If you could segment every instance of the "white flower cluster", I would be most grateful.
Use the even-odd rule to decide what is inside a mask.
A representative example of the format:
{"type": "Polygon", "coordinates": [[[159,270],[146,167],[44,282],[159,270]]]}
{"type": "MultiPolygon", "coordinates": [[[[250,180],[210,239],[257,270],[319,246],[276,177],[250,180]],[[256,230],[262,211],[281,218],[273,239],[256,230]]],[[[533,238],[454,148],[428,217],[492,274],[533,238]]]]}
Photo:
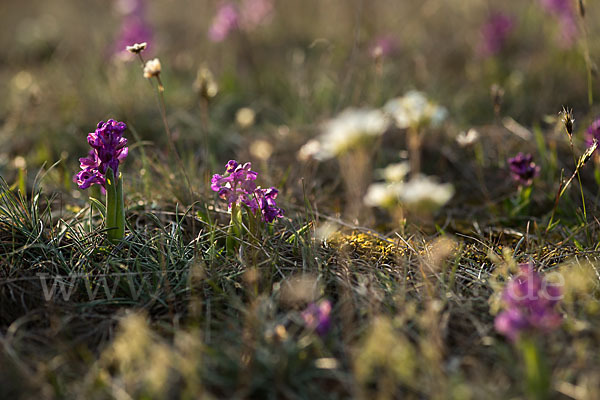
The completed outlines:
{"type": "Polygon", "coordinates": [[[406,182],[404,179],[409,171],[408,163],[390,164],[384,169],[378,171],[380,176],[384,178],[385,182],[372,184],[368,189],[367,193],[364,199],[365,204],[372,207],[380,207],[390,209],[400,205],[412,209],[422,211],[433,211],[439,208],[448,202],[454,194],[454,187],[450,184],[441,184],[435,178],[422,175],[417,176],[406,182]]]}
{"type": "Polygon", "coordinates": [[[410,91],[403,96],[389,100],[384,106],[383,110],[394,118],[397,126],[402,129],[411,128],[418,128],[426,126],[438,127],[446,118],[448,113],[446,109],[429,100],[422,92],[416,91],[410,91]]]}
{"type": "Polygon", "coordinates": [[[300,160],[314,158],[321,161],[337,157],[349,151],[372,143],[374,138],[382,135],[388,128],[392,119],[399,128],[422,128],[426,126],[439,126],[447,116],[446,109],[428,100],[421,92],[411,91],[403,96],[388,101],[382,110],[378,109],[358,109],[350,108],[345,110],[340,114],[326,123],[321,136],[308,142],[300,149],[298,156],[300,160]]]}
{"type": "Polygon", "coordinates": [[[328,121],[325,125],[323,134],[316,140],[311,140],[300,149],[299,155],[301,159],[311,157],[321,161],[333,158],[341,155],[349,151],[370,143],[385,132],[389,124],[388,119],[384,113],[377,109],[353,109],[351,108],[344,111],[334,119],[328,121]]]}

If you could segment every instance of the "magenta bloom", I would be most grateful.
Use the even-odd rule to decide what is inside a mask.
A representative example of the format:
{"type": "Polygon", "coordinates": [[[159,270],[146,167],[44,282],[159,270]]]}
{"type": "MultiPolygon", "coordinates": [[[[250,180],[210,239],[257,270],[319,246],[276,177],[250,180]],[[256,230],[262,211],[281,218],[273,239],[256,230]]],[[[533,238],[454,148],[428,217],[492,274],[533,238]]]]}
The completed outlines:
{"type": "Polygon", "coordinates": [[[126,51],[126,47],[138,43],[146,42],[150,44],[152,40],[152,30],[145,17],[145,12],[144,1],[140,0],[121,0],[117,2],[117,10],[122,16],[120,29],[114,44],[113,54],[131,57],[131,53],[126,51]]]}
{"type": "Polygon", "coordinates": [[[92,185],[97,184],[105,188],[106,184],[106,173],[109,166],[112,170],[117,178],[118,174],[118,167],[128,155],[127,139],[122,136],[127,124],[109,119],[107,122],[99,121],[96,131],[88,134],[87,140],[92,148],[87,157],[79,158],[81,171],[74,176],[74,181],[82,189],[86,189],[92,185]]]}
{"type": "Polygon", "coordinates": [[[503,48],[508,37],[514,26],[514,22],[512,17],[501,13],[498,13],[491,15],[481,28],[481,42],[478,49],[483,56],[490,56],[498,54],[503,48]]]}
{"type": "Polygon", "coordinates": [[[520,152],[514,157],[509,159],[508,162],[512,177],[517,182],[521,185],[527,186],[531,185],[533,179],[538,175],[540,171],[540,167],[536,165],[533,161],[533,156],[530,154],[524,154],[520,152]]]}
{"type": "Polygon", "coordinates": [[[142,42],[150,43],[152,39],[152,31],[148,24],[141,18],[137,16],[127,16],[122,20],[120,31],[114,46],[114,51],[115,55],[124,54],[122,55],[131,54],[126,51],[126,47],[138,43],[144,43],[142,42]]]}
{"type": "Polygon", "coordinates": [[[220,5],[213,19],[208,33],[211,40],[215,42],[220,42],[226,39],[229,34],[238,27],[239,19],[239,14],[236,6],[233,3],[227,2],[220,5]]]}
{"type": "Polygon", "coordinates": [[[249,205],[252,203],[252,195],[256,189],[255,181],[258,175],[255,171],[251,171],[251,163],[239,164],[234,160],[230,160],[226,166],[226,170],[224,175],[214,174],[211,180],[211,189],[217,192],[222,199],[227,201],[230,208],[234,204],[243,203],[249,205]]]}
{"type": "Polygon", "coordinates": [[[596,139],[599,143],[600,141],[600,118],[599,118],[592,122],[592,123],[588,128],[586,132],[586,137],[585,141],[587,146],[589,147],[593,144],[593,140],[596,139]]]}
{"type": "Polygon", "coordinates": [[[261,211],[264,221],[269,223],[274,221],[277,218],[283,217],[283,210],[277,207],[275,200],[278,194],[278,190],[273,187],[266,189],[259,189],[254,192],[255,201],[261,211]]]}
{"type": "Polygon", "coordinates": [[[258,175],[257,172],[251,170],[251,163],[240,164],[234,160],[230,160],[226,165],[226,170],[223,175],[217,174],[213,175],[211,182],[211,189],[219,194],[219,196],[228,203],[229,209],[235,204],[244,204],[249,207],[253,213],[261,212],[263,220],[268,223],[272,222],[277,218],[283,217],[283,210],[277,207],[275,200],[278,194],[278,190],[273,187],[266,189],[256,186],[255,181],[258,175]]]}
{"type": "Polygon", "coordinates": [[[397,51],[398,47],[396,39],[390,35],[377,37],[370,46],[370,55],[374,58],[385,57],[389,56],[393,54],[397,51]]]}
{"type": "Polygon", "coordinates": [[[331,322],[330,314],[332,308],[330,300],[323,300],[318,303],[311,303],[301,314],[307,328],[316,331],[318,335],[323,336],[330,330],[331,322]]]}
{"type": "Polygon", "coordinates": [[[562,43],[567,46],[569,46],[573,44],[577,36],[576,11],[574,7],[574,2],[571,0],[539,0],[542,7],[548,13],[553,15],[558,19],[561,29],[562,43]]]}
{"type": "Polygon", "coordinates": [[[557,328],[562,322],[562,315],[555,309],[561,297],[561,288],[548,282],[535,270],[530,263],[520,264],[520,273],[511,279],[506,286],[502,295],[505,310],[495,317],[495,329],[513,341],[517,340],[522,334],[547,333],[557,328]]]}
{"type": "Polygon", "coordinates": [[[240,12],[240,24],[243,29],[249,31],[267,22],[272,16],[274,7],[273,4],[273,0],[244,0],[241,5],[240,12]]]}
{"type": "Polygon", "coordinates": [[[574,11],[572,6],[573,2],[570,0],[539,0],[541,5],[547,12],[558,15],[572,15],[574,11]]]}

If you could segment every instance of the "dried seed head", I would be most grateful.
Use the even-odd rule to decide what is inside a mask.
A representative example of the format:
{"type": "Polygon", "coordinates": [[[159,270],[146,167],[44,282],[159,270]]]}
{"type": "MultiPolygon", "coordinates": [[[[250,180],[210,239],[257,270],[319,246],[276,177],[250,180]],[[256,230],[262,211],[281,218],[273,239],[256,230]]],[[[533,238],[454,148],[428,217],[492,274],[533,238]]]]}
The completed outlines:
{"type": "Polygon", "coordinates": [[[154,58],[154,59],[147,61],[144,67],[143,73],[145,78],[149,79],[153,77],[158,77],[161,71],[161,64],[159,59],[158,58],[154,58]]]}
{"type": "Polygon", "coordinates": [[[495,114],[499,114],[502,105],[505,92],[503,88],[501,86],[497,84],[493,84],[491,87],[490,92],[493,103],[494,109],[495,114]]]}
{"type": "Polygon", "coordinates": [[[202,64],[198,70],[196,79],[194,83],[194,88],[200,96],[207,100],[215,97],[218,93],[218,85],[212,73],[206,64],[202,64]]]}
{"type": "Polygon", "coordinates": [[[146,41],[141,43],[136,43],[130,46],[126,46],[126,50],[131,53],[136,54],[138,54],[142,52],[146,49],[147,45],[146,41]]]}
{"type": "Polygon", "coordinates": [[[575,120],[573,116],[573,111],[571,108],[570,110],[564,107],[563,106],[563,110],[558,114],[561,115],[561,120],[569,136],[572,136],[574,124],[575,120]]]}

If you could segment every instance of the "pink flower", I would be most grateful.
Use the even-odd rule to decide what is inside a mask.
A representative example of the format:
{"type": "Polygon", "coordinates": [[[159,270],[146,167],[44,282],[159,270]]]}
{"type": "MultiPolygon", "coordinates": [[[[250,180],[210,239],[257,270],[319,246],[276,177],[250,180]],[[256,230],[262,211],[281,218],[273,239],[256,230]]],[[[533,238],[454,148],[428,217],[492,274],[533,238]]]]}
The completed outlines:
{"type": "Polygon", "coordinates": [[[332,308],[330,300],[323,300],[318,303],[311,303],[302,313],[302,317],[305,323],[306,327],[317,332],[318,335],[323,336],[329,331],[331,324],[330,312],[332,308]]]}
{"type": "Polygon", "coordinates": [[[514,22],[512,17],[501,13],[495,13],[489,17],[481,28],[481,41],[479,47],[480,55],[487,56],[497,55],[503,48],[508,37],[514,26],[514,22]]]}
{"type": "Polygon", "coordinates": [[[237,8],[233,3],[227,2],[220,5],[209,29],[209,38],[215,42],[220,42],[226,39],[231,32],[238,27],[239,19],[239,14],[237,8]]]}
{"type": "Polygon", "coordinates": [[[548,282],[535,270],[530,263],[520,265],[520,273],[511,279],[506,286],[502,295],[505,310],[495,317],[495,327],[497,331],[503,334],[513,341],[517,340],[523,333],[542,333],[549,332],[557,328],[562,322],[562,316],[555,308],[561,297],[561,291],[559,287],[548,282]]]}

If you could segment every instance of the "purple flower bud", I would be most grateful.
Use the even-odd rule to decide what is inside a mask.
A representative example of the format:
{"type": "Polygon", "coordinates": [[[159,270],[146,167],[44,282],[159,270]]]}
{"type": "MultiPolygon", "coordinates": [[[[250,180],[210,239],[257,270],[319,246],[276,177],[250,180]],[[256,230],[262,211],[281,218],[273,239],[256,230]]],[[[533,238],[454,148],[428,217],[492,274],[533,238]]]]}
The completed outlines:
{"type": "Polygon", "coordinates": [[[332,307],[330,300],[323,300],[318,303],[311,303],[301,314],[307,328],[316,331],[318,335],[323,336],[330,330],[331,324],[331,318],[330,316],[332,307]]]}
{"type": "Polygon", "coordinates": [[[530,154],[524,154],[520,152],[514,157],[509,159],[508,162],[512,177],[517,182],[521,185],[527,186],[531,185],[533,179],[538,175],[540,171],[540,167],[536,165],[533,161],[533,156],[530,154]]]}
{"type": "Polygon", "coordinates": [[[520,273],[508,282],[502,294],[502,301],[506,309],[495,317],[495,329],[513,341],[517,340],[523,333],[542,333],[549,332],[557,328],[562,322],[562,317],[555,308],[562,293],[559,287],[551,284],[541,276],[538,272],[534,270],[532,265],[527,263],[520,266],[520,273]]]}
{"type": "Polygon", "coordinates": [[[113,170],[116,176],[118,176],[118,167],[128,155],[127,139],[122,136],[127,126],[122,122],[118,122],[111,119],[106,122],[101,121],[97,126],[97,129],[93,132],[88,134],[87,139],[88,143],[92,148],[87,157],[80,158],[80,168],[83,170],[74,176],[74,181],[81,189],[85,189],[94,184],[98,184],[105,188],[106,182],[106,172],[109,167],[113,170]]]}

